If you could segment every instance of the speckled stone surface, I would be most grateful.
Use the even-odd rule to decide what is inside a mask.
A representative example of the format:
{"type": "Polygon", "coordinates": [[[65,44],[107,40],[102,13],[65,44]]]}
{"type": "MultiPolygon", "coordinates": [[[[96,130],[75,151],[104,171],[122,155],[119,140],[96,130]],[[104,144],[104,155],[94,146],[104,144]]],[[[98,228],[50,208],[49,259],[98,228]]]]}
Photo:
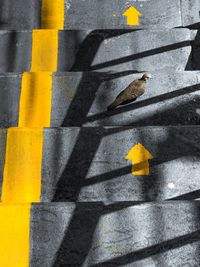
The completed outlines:
{"type": "MultiPolygon", "coordinates": [[[[170,28],[184,26],[191,26],[196,27],[195,24],[200,22],[199,14],[200,4],[198,0],[127,0],[108,0],[64,0],[64,29],[114,29],[137,28],[170,28]],[[129,6],[134,6],[142,15],[140,18],[140,26],[131,26],[127,25],[127,21],[123,14],[129,6]]],[[[28,30],[41,27],[42,0],[28,0],[30,1],[22,0],[0,0],[0,29],[9,30],[28,30]]]]}
{"type": "MultiPolygon", "coordinates": [[[[152,201],[168,199],[196,199],[200,198],[200,194],[199,190],[200,186],[199,174],[200,166],[200,127],[180,127],[150,127],[136,128],[132,127],[84,128],[78,128],[74,127],[58,129],[45,129],[44,134],[43,156],[42,163],[42,184],[41,201],[45,202],[83,201],[81,202],[94,201],[101,201],[105,203],[114,203],[118,201],[152,201]],[[130,149],[140,142],[154,157],[150,162],[150,176],[133,176],[131,171],[132,161],[124,160],[130,149]]],[[[1,141],[4,144],[5,138],[6,130],[2,130],[1,141]]],[[[3,163],[5,156],[5,151],[1,150],[1,160],[3,163]]]]}
{"type": "MultiPolygon", "coordinates": [[[[58,53],[58,62],[57,71],[123,71],[127,70],[140,71],[154,71],[163,70],[168,71],[172,70],[182,71],[187,69],[191,54],[193,41],[195,37],[194,32],[187,29],[173,29],[171,30],[155,30],[133,31],[129,32],[123,31],[69,31],[59,31],[59,36],[58,53]]],[[[9,31],[0,31],[0,72],[19,72],[30,71],[31,65],[32,41],[32,36],[31,31],[23,31],[19,32],[9,31]]],[[[193,45],[194,54],[198,47],[198,42],[193,45]]],[[[51,69],[45,69],[45,71],[51,71],[51,69]]]]}
{"type": "Polygon", "coordinates": [[[175,267],[186,266],[197,267],[200,263],[200,224],[199,220],[200,212],[200,207],[199,202],[174,202],[142,204],[136,204],[129,202],[106,206],[100,203],[79,203],[37,204],[32,206],[31,225],[31,267],[54,267],[67,266],[100,267],[123,266],[136,267],[171,266],[175,267]]]}
{"type": "MultiPolygon", "coordinates": [[[[52,94],[51,123],[51,127],[70,126],[121,126],[125,125],[136,126],[141,126],[150,125],[154,126],[185,125],[199,125],[200,121],[200,72],[196,71],[172,72],[151,72],[153,79],[148,81],[145,94],[136,101],[128,105],[125,105],[111,112],[107,112],[107,107],[126,86],[134,80],[141,77],[144,73],[134,73],[131,71],[115,73],[81,73],[77,72],[57,73],[53,73],[52,94]]],[[[0,127],[14,127],[18,126],[18,119],[21,88],[22,74],[12,74],[0,74],[0,127]]]]}

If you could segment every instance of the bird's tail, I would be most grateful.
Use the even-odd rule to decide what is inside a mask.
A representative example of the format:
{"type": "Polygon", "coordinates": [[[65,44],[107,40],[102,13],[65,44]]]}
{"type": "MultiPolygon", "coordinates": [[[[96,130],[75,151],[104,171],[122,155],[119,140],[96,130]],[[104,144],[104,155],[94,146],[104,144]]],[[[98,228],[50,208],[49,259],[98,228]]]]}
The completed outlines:
{"type": "Polygon", "coordinates": [[[118,106],[118,104],[115,100],[112,104],[107,107],[107,109],[108,111],[113,110],[118,106]]]}

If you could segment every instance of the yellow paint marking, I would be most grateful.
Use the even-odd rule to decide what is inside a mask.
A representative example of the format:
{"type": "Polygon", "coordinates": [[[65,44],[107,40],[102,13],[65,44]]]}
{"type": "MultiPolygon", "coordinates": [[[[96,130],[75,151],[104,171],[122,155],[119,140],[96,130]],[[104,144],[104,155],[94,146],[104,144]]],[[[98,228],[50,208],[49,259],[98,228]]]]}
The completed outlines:
{"type": "Polygon", "coordinates": [[[122,15],[127,17],[127,25],[134,26],[139,26],[139,17],[143,15],[133,6],[131,6],[123,13],[124,14],[122,15]]]}
{"type": "Polygon", "coordinates": [[[19,116],[19,120],[18,127],[50,127],[51,113],[52,86],[52,73],[48,72],[39,72],[35,73],[31,72],[32,73],[24,73],[22,79],[21,94],[20,101],[19,116]]]}
{"type": "Polygon", "coordinates": [[[31,70],[32,72],[47,71],[52,72],[57,71],[58,51],[58,30],[33,30],[32,33],[32,53],[31,70]]]}
{"type": "Polygon", "coordinates": [[[10,128],[7,133],[6,154],[5,160],[3,180],[2,191],[2,197],[1,201],[4,203],[21,203],[40,202],[41,186],[41,179],[42,159],[43,137],[43,129],[28,129],[10,128]]]}
{"type": "Polygon", "coordinates": [[[41,28],[44,29],[64,29],[64,19],[65,9],[64,0],[42,0],[42,7],[41,24],[41,28]]]}
{"type": "Polygon", "coordinates": [[[149,160],[153,158],[152,154],[142,145],[141,144],[137,144],[137,145],[133,147],[125,158],[127,160],[131,160],[132,162],[132,174],[135,175],[140,175],[142,176],[149,175],[149,160]]]}
{"type": "Polygon", "coordinates": [[[0,266],[5,267],[29,267],[30,239],[30,212],[31,208],[29,204],[17,206],[18,205],[8,205],[0,204],[0,266]]]}

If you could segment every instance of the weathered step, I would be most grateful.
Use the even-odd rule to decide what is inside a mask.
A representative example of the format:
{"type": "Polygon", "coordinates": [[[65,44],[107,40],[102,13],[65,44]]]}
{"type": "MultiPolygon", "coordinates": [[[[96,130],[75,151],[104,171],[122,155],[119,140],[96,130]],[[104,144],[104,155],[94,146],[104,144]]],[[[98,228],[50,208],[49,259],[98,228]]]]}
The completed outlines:
{"type": "MultiPolygon", "coordinates": [[[[142,204],[136,204],[129,202],[106,206],[100,203],[71,203],[33,204],[31,208],[30,221],[30,226],[26,222],[26,227],[22,228],[21,224],[17,224],[19,220],[19,216],[15,214],[18,210],[23,214],[27,206],[0,206],[0,214],[1,218],[0,225],[0,250],[2,251],[0,259],[0,263],[5,263],[12,262],[15,264],[9,266],[16,266],[16,259],[18,264],[24,261],[26,257],[30,267],[54,267],[65,266],[104,267],[129,266],[133,267],[144,266],[200,266],[200,260],[199,248],[200,244],[200,202],[181,201],[179,202],[173,202],[142,204]],[[30,239],[27,237],[30,231],[30,239]],[[21,237],[19,233],[25,233],[21,237]],[[6,214],[6,207],[8,211],[6,214]]],[[[22,263],[20,266],[29,266],[22,263]]],[[[21,217],[21,223],[24,223],[21,217]]]]}
{"type": "Polygon", "coordinates": [[[200,127],[146,127],[142,128],[124,127],[110,127],[106,128],[96,127],[48,129],[43,130],[35,129],[12,129],[0,131],[0,164],[1,190],[1,198],[3,202],[24,202],[28,201],[35,202],[40,200],[45,202],[54,201],[101,201],[108,203],[119,201],[151,201],[175,198],[180,199],[198,199],[200,195],[199,189],[200,185],[199,173],[200,169],[200,127]],[[140,158],[143,157],[147,160],[143,149],[138,156],[136,149],[133,154],[133,160],[126,160],[125,158],[131,149],[138,143],[142,144],[152,155],[153,159],[149,161],[149,175],[145,176],[143,172],[139,173],[135,171],[143,171],[140,158]]]}
{"type": "Polygon", "coordinates": [[[91,73],[87,72],[81,73],[76,72],[58,73],[53,73],[51,83],[47,89],[43,84],[48,74],[43,73],[39,81],[36,73],[29,73],[29,77],[32,82],[27,86],[25,78],[28,74],[0,74],[0,127],[11,127],[21,126],[22,118],[27,117],[22,126],[46,127],[49,126],[53,127],[68,126],[115,126],[130,125],[134,126],[155,125],[159,126],[164,125],[200,125],[200,72],[196,71],[172,72],[152,72],[152,79],[148,80],[147,88],[145,94],[136,101],[128,105],[122,106],[113,111],[107,111],[107,107],[126,86],[134,80],[141,77],[144,73],[134,73],[130,71],[115,73],[91,73]],[[45,112],[48,116],[48,123],[46,119],[42,120],[45,112]],[[44,90],[49,91],[49,99],[44,90]],[[35,103],[40,99],[40,105],[35,103]],[[26,109],[22,104],[26,102],[26,109]],[[48,105],[43,104],[48,102],[48,105]]]}
{"type": "Polygon", "coordinates": [[[199,49],[198,32],[185,29],[175,29],[171,30],[154,30],[130,31],[132,32],[112,30],[114,31],[58,31],[54,30],[14,32],[10,31],[0,31],[0,72],[13,72],[36,71],[68,71],[72,70],[77,71],[114,71],[135,70],[139,71],[170,70],[174,70],[182,71],[193,67],[199,70],[199,49]],[[194,60],[195,66],[192,65],[194,60]]]}
{"type": "Polygon", "coordinates": [[[200,4],[198,0],[186,0],[182,1],[178,0],[148,0],[144,1],[132,0],[127,1],[125,0],[100,0],[55,0],[28,0],[1,0],[0,27],[2,29],[17,29],[17,30],[38,28],[81,29],[113,29],[135,28],[160,27],[169,28],[192,25],[200,22],[199,14],[200,8],[200,4]],[[134,6],[141,14],[138,26],[130,26],[127,18],[123,15],[130,6],[134,6]]]}

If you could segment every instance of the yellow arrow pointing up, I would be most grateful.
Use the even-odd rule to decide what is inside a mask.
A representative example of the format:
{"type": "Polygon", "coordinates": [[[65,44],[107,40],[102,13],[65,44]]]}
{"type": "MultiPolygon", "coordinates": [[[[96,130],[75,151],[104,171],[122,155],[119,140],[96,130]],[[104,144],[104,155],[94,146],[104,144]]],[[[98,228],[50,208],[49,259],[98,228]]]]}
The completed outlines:
{"type": "Polygon", "coordinates": [[[131,160],[132,162],[132,174],[134,175],[138,175],[142,176],[149,175],[149,160],[153,158],[152,154],[142,145],[140,144],[138,144],[132,148],[129,152],[125,158],[127,160],[131,160]]]}
{"type": "Polygon", "coordinates": [[[133,6],[131,6],[123,13],[124,14],[122,15],[127,17],[127,25],[134,26],[138,26],[139,24],[139,17],[143,15],[133,6]]]}

